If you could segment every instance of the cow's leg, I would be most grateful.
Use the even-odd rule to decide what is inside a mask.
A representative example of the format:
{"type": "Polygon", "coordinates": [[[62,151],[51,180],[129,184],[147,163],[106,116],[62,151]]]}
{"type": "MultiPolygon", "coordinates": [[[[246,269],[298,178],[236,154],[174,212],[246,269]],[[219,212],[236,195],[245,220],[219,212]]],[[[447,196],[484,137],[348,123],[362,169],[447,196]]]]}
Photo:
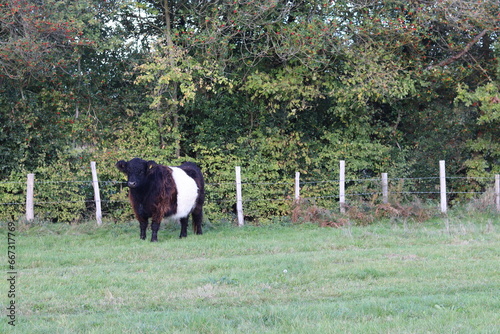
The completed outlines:
{"type": "Polygon", "coordinates": [[[160,222],[156,222],[152,221],[151,228],[152,229],[152,233],[151,242],[157,242],[157,234],[160,226],[161,220],[160,222]]]}
{"type": "Polygon", "coordinates": [[[140,226],[140,239],[145,240],[146,236],[146,232],[148,225],[148,219],[146,218],[142,218],[139,220],[140,226]]]}
{"type": "Polygon", "coordinates": [[[187,237],[187,232],[188,220],[188,216],[185,217],[180,219],[181,227],[181,229],[180,238],[187,237]]]}
{"type": "Polygon", "coordinates": [[[194,234],[202,235],[202,227],[203,213],[202,208],[195,207],[195,208],[192,213],[193,223],[193,230],[194,234]]]}

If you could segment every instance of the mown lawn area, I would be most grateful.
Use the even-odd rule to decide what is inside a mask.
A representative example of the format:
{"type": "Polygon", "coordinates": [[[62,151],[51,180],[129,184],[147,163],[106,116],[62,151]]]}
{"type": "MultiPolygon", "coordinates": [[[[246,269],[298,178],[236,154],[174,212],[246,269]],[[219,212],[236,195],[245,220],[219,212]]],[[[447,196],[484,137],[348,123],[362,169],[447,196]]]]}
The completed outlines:
{"type": "MultiPolygon", "coordinates": [[[[500,333],[500,219],[498,215],[482,215],[477,217],[440,218],[426,223],[379,222],[366,226],[345,226],[341,228],[323,228],[310,224],[259,227],[209,226],[201,237],[189,233],[188,239],[178,239],[179,228],[171,222],[160,230],[158,244],[140,240],[138,224],[134,222],[119,224],[105,223],[99,228],[93,223],[74,225],[40,223],[33,226],[17,225],[16,238],[16,327],[10,326],[5,315],[0,323],[0,333],[283,333],[500,333]]],[[[8,282],[4,279],[1,286],[4,309],[8,302],[8,282]]],[[[1,228],[4,241],[7,237],[5,224],[1,228]]],[[[5,264],[4,277],[9,271],[5,264]]]]}

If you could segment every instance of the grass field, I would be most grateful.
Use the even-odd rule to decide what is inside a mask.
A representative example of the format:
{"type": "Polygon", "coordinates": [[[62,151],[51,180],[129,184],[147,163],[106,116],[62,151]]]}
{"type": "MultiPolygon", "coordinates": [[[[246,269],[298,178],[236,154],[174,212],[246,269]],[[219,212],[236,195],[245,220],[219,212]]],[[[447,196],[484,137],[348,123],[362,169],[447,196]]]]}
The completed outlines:
{"type": "MultiPolygon", "coordinates": [[[[106,224],[98,228],[92,223],[72,226],[61,224],[40,224],[31,227],[16,226],[16,327],[9,326],[6,315],[1,320],[0,333],[302,333],[500,333],[500,219],[498,215],[481,215],[473,218],[467,216],[435,220],[424,223],[402,223],[380,222],[365,227],[321,228],[311,224],[259,227],[209,226],[203,236],[189,235],[187,239],[178,240],[178,226],[169,223],[159,232],[159,243],[140,241],[138,223],[106,224]]],[[[2,279],[3,310],[8,304],[8,281],[2,279]]],[[[5,223],[2,229],[5,250],[7,246],[5,223]]]]}

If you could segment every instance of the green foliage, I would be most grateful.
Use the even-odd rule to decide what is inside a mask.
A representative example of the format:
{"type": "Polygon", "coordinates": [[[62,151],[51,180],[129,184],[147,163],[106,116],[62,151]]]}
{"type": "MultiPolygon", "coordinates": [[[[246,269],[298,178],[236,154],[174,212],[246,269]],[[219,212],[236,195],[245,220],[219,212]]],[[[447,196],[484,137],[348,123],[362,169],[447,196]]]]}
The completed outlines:
{"type": "Polygon", "coordinates": [[[261,217],[265,219],[274,216],[283,216],[289,212],[293,197],[293,180],[296,172],[309,161],[307,145],[303,144],[300,134],[294,133],[287,134],[281,130],[267,128],[262,131],[258,129],[248,137],[239,138],[238,154],[240,158],[240,165],[242,169],[242,182],[246,183],[243,193],[248,202],[244,203],[245,214],[257,219],[261,217]],[[278,159],[278,157],[288,157],[285,159],[278,159]]]}
{"type": "Polygon", "coordinates": [[[268,110],[272,112],[279,110],[286,110],[291,116],[300,111],[307,110],[311,101],[324,98],[321,88],[322,85],[319,76],[314,72],[305,67],[284,67],[277,70],[272,70],[265,73],[257,71],[249,75],[241,89],[243,92],[247,92],[251,95],[251,100],[255,101],[263,98],[268,104],[268,110]]]}
{"type": "Polygon", "coordinates": [[[22,171],[13,171],[7,181],[0,182],[0,204],[0,220],[5,221],[17,221],[21,218],[25,210],[27,179],[27,174],[22,171]]]}
{"type": "MultiPolygon", "coordinates": [[[[437,160],[447,160],[448,175],[486,177],[498,172],[499,149],[498,22],[499,1],[486,0],[479,7],[466,1],[443,1],[434,6],[422,6],[421,2],[393,1],[386,2],[313,0],[307,2],[263,1],[105,1],[94,0],[33,2],[24,0],[9,3],[0,8],[0,96],[0,181],[24,182],[24,173],[33,172],[51,182],[61,168],[64,181],[82,176],[80,166],[96,160],[106,186],[104,204],[105,214],[118,222],[132,218],[120,176],[113,166],[117,160],[141,157],[172,165],[186,159],[198,162],[207,176],[208,219],[232,219],[234,165],[241,165],[246,183],[246,212],[261,221],[289,212],[294,172],[299,171],[307,182],[337,179],[338,160],[347,160],[348,179],[375,178],[383,171],[399,177],[435,177],[437,160]]],[[[43,206],[43,219],[75,222],[92,215],[91,209],[71,203],[89,198],[89,190],[83,186],[66,190],[49,183],[43,185],[43,202],[51,203],[68,196],[67,207],[55,210],[43,206]]],[[[311,197],[322,196],[321,205],[330,206],[336,201],[337,182],[306,183],[303,191],[311,197]]],[[[453,189],[483,191],[489,185],[484,182],[456,183],[453,189]]],[[[4,183],[6,202],[15,201],[22,186],[4,183]]],[[[372,186],[348,185],[353,192],[370,192],[372,186]]],[[[10,205],[5,216],[19,216],[10,205]]]]}
{"type": "Polygon", "coordinates": [[[470,92],[466,87],[459,87],[459,93],[457,100],[464,102],[467,107],[471,107],[477,109],[477,125],[478,129],[474,138],[467,141],[467,148],[472,153],[472,157],[465,162],[468,169],[468,176],[483,177],[492,173],[500,173],[500,141],[497,139],[500,138],[500,95],[499,86],[494,83],[489,83],[484,86],[478,87],[474,92],[470,92]]]}
{"type": "MultiPolygon", "coordinates": [[[[83,168],[79,157],[72,157],[59,155],[57,161],[49,165],[39,167],[31,172],[35,174],[34,203],[35,216],[38,220],[55,222],[76,223],[89,218],[94,206],[87,207],[87,203],[93,200],[93,192],[90,173],[90,167],[83,168]]],[[[0,219],[15,221],[23,218],[25,213],[27,170],[14,170],[11,175],[8,182],[0,182],[0,186],[3,190],[0,196],[0,219]]]]}
{"type": "Polygon", "coordinates": [[[422,177],[435,175],[436,167],[439,160],[446,160],[449,173],[454,170],[453,174],[458,174],[457,172],[463,170],[463,162],[469,155],[465,146],[466,142],[471,139],[476,131],[474,124],[475,113],[469,109],[464,107],[451,105],[446,101],[435,101],[435,105],[412,113],[402,120],[407,131],[407,135],[405,139],[407,146],[412,148],[408,150],[408,160],[409,166],[413,171],[412,176],[417,177],[422,177]]]}
{"type": "MultiPolygon", "coordinates": [[[[498,76],[500,73],[500,61],[496,58],[497,64],[496,73],[497,77],[495,81],[491,81],[484,85],[479,86],[473,91],[466,85],[459,85],[458,90],[457,103],[462,102],[467,107],[475,111],[476,115],[475,124],[476,130],[473,136],[466,143],[466,147],[471,155],[464,163],[467,169],[467,175],[474,177],[485,177],[492,174],[500,174],[500,80],[498,76]]],[[[473,183],[474,189],[483,189],[489,185],[480,181],[473,183]]],[[[496,48],[496,55],[500,54],[496,48]]],[[[497,41],[496,46],[499,45],[497,41]]]]}
{"type": "Polygon", "coordinates": [[[214,222],[224,220],[233,220],[233,205],[235,202],[235,166],[239,164],[239,158],[230,152],[230,146],[224,149],[221,147],[207,147],[199,145],[196,150],[200,158],[197,162],[200,166],[205,179],[205,201],[204,212],[205,220],[209,222],[214,222]]]}
{"type": "Polygon", "coordinates": [[[384,47],[374,47],[361,45],[362,49],[353,47],[352,49],[346,51],[346,57],[347,63],[340,79],[341,88],[335,86],[336,89],[332,90],[330,94],[337,97],[337,102],[350,105],[355,104],[365,105],[368,102],[389,103],[403,99],[416,93],[414,79],[411,78],[411,72],[405,70],[406,64],[395,54],[388,53],[384,47]]]}
{"type": "MultiPolygon", "coordinates": [[[[58,161],[59,152],[64,152],[75,146],[93,145],[98,123],[105,119],[97,120],[91,106],[98,105],[91,77],[97,67],[102,71],[107,67],[94,63],[93,68],[87,68],[85,55],[90,55],[96,61],[91,36],[97,38],[95,34],[86,33],[105,23],[98,24],[97,16],[105,16],[109,8],[97,1],[50,1],[46,3],[35,3],[31,1],[15,1],[3,6],[0,11],[0,23],[2,27],[0,61],[2,65],[0,88],[2,95],[0,102],[0,119],[3,125],[0,143],[2,148],[0,178],[4,179],[13,171],[27,170],[32,172],[39,167],[58,161]],[[96,17],[97,5],[101,11],[96,17]]],[[[106,80],[111,83],[110,75],[106,80]]]]}
{"type": "Polygon", "coordinates": [[[35,173],[35,177],[39,182],[35,182],[35,210],[37,218],[54,222],[77,223],[86,218],[92,218],[87,216],[91,212],[87,212],[86,203],[88,201],[93,200],[93,192],[89,170],[90,166],[85,169],[77,168],[67,161],[60,159],[58,163],[54,163],[48,166],[38,168],[35,173]]]}
{"type": "Polygon", "coordinates": [[[57,151],[64,149],[70,144],[72,119],[69,115],[67,107],[58,92],[49,92],[45,89],[37,94],[25,94],[25,98],[16,102],[15,98],[20,96],[11,91],[12,95],[1,101],[2,118],[4,127],[0,138],[4,152],[1,157],[3,168],[2,172],[7,174],[11,171],[24,169],[33,170],[38,166],[56,158],[57,151]]]}

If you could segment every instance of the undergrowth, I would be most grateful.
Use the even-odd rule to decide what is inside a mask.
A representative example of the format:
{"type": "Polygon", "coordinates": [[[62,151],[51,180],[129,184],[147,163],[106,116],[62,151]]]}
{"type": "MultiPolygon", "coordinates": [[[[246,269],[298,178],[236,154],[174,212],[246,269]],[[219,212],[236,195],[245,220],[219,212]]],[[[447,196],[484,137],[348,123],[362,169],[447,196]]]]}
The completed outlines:
{"type": "MultiPolygon", "coordinates": [[[[377,203],[374,201],[359,201],[344,205],[342,212],[339,208],[329,209],[319,206],[314,201],[304,200],[296,201],[292,208],[290,216],[292,223],[296,224],[305,223],[313,223],[323,227],[340,227],[346,225],[358,225],[363,226],[371,224],[381,220],[389,220],[395,222],[413,222],[420,223],[445,216],[445,214],[441,213],[436,203],[427,203],[417,198],[411,201],[403,203],[402,201],[396,200],[386,203],[377,203]]],[[[462,215],[464,211],[469,214],[499,214],[493,204],[494,192],[486,192],[480,197],[469,202],[465,205],[453,207],[453,214],[462,215]]]]}

